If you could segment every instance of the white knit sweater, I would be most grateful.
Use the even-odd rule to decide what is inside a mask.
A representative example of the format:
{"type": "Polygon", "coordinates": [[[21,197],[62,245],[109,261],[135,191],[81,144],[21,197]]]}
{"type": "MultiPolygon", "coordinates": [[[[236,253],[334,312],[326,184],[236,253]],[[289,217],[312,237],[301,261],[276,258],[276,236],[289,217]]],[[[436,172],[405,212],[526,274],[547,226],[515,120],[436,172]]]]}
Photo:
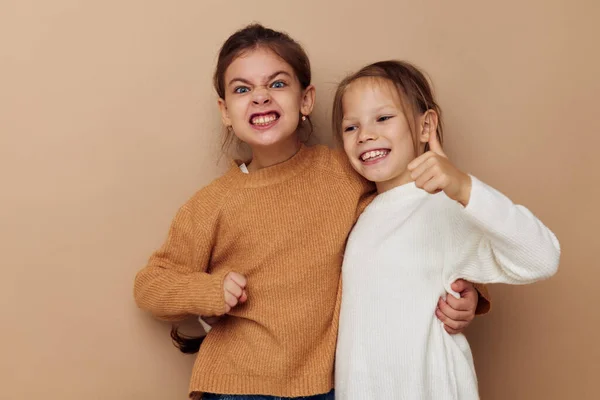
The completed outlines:
{"type": "Polygon", "coordinates": [[[497,191],[472,177],[472,190],[469,205],[465,208],[442,193],[431,195],[411,183],[394,188],[376,197],[360,217],[348,240],[342,272],[343,290],[335,373],[336,399],[404,399],[409,400],[478,399],[478,387],[471,351],[463,334],[449,335],[434,314],[438,299],[447,292],[458,297],[450,288],[451,283],[460,278],[479,283],[525,284],[550,277],[557,271],[560,254],[559,242],[553,233],[526,208],[515,204],[497,191]]]}

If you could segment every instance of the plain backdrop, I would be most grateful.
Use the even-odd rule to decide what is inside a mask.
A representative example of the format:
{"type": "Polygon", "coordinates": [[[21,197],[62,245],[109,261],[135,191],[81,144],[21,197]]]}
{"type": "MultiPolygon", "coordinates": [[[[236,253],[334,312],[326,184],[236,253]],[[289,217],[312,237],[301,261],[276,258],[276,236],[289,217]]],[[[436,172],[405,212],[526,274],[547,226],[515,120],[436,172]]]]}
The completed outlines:
{"type": "Polygon", "coordinates": [[[348,72],[375,60],[397,58],[413,61],[429,73],[446,117],[446,150],[457,165],[529,207],[559,236],[563,252],[559,274],[549,281],[524,287],[492,286],[493,313],[476,319],[469,330],[483,399],[597,399],[600,315],[596,303],[596,285],[600,277],[598,257],[600,159],[599,78],[599,3],[593,0],[421,1],[260,1],[54,0],[0,0],[0,273],[0,397],[4,399],[185,399],[193,357],[180,355],[170,344],[168,326],[137,310],[132,298],[133,277],[164,238],[175,211],[192,193],[222,173],[227,160],[218,161],[221,129],[211,78],[219,47],[231,32],[254,20],[289,33],[305,47],[311,59],[318,100],[314,117],[319,141],[330,144],[329,111],[335,84],[348,72]]]}

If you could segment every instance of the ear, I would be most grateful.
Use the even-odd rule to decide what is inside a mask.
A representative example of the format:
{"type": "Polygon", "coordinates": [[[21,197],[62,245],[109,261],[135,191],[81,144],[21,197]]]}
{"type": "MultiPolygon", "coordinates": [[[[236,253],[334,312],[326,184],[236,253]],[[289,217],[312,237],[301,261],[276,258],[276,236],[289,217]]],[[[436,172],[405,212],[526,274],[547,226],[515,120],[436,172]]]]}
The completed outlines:
{"type": "Polygon", "coordinates": [[[225,100],[221,98],[218,99],[218,104],[221,115],[221,117],[223,125],[228,126],[232,126],[231,119],[229,118],[227,106],[225,100]]]}
{"type": "Polygon", "coordinates": [[[422,143],[428,143],[432,135],[437,135],[438,119],[438,115],[436,111],[430,109],[423,113],[419,119],[419,141],[422,143]]]}
{"type": "Polygon", "coordinates": [[[303,92],[300,107],[300,112],[304,115],[309,115],[312,113],[315,102],[316,96],[316,91],[314,85],[309,85],[303,92]]]}

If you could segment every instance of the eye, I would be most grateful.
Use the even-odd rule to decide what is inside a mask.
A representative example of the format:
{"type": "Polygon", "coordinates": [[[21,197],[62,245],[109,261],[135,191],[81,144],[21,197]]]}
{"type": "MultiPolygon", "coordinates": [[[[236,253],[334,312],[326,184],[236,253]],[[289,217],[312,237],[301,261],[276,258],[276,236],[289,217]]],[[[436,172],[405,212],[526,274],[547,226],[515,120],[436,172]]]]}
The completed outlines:
{"type": "Polygon", "coordinates": [[[387,116],[382,116],[377,119],[377,122],[384,122],[394,117],[395,116],[389,115],[385,115],[387,116]]]}
{"type": "Polygon", "coordinates": [[[277,81],[276,81],[271,84],[271,88],[273,88],[277,89],[286,87],[288,85],[283,81],[279,80],[277,81]]]}
{"type": "Polygon", "coordinates": [[[343,128],[343,132],[350,132],[355,130],[358,128],[354,125],[350,125],[352,126],[348,126],[343,128]]]}
{"type": "Polygon", "coordinates": [[[249,92],[251,90],[248,87],[244,86],[239,86],[234,89],[234,93],[242,94],[245,93],[249,92]]]}

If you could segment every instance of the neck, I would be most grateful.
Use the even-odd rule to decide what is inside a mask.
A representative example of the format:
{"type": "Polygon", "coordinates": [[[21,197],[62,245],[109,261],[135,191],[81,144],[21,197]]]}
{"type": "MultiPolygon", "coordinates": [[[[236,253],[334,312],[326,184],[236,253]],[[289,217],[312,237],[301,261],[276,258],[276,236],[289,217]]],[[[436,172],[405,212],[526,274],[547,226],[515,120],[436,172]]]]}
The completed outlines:
{"type": "Polygon", "coordinates": [[[252,149],[252,160],[248,166],[249,172],[255,171],[275,165],[286,161],[291,158],[297,153],[301,146],[301,144],[295,135],[289,140],[269,146],[261,147],[263,146],[254,146],[252,149]]]}
{"type": "Polygon", "coordinates": [[[399,186],[412,182],[413,180],[410,175],[410,171],[404,170],[401,174],[387,181],[377,182],[376,183],[377,190],[378,194],[385,192],[399,186]]]}

